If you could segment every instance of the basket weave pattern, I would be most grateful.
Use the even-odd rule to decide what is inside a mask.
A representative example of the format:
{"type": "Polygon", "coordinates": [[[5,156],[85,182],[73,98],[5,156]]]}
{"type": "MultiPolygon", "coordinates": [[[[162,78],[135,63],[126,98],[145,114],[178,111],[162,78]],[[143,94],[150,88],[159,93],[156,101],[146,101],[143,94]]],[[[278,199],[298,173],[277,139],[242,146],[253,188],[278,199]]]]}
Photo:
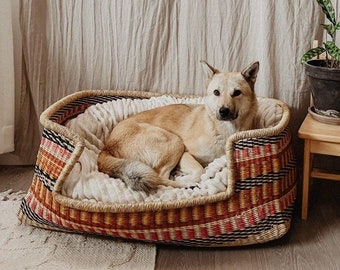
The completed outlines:
{"type": "Polygon", "coordinates": [[[231,142],[230,155],[233,160],[233,192],[222,199],[210,198],[205,201],[176,204],[165,207],[132,207],[119,208],[97,204],[91,207],[81,202],[74,202],[69,198],[61,198],[60,191],[63,182],[81,153],[82,145],[76,135],[70,133],[62,124],[81,113],[91,105],[123,97],[134,98],[148,97],[149,94],[118,92],[86,91],[61,101],[42,116],[41,121],[44,127],[32,184],[27,195],[21,205],[18,216],[22,222],[43,228],[73,232],[83,232],[144,241],[162,243],[193,246],[230,246],[260,243],[279,238],[287,232],[290,226],[293,207],[296,195],[296,166],[291,144],[291,135],[288,128],[284,126],[275,135],[267,136],[244,137],[231,142]]]}

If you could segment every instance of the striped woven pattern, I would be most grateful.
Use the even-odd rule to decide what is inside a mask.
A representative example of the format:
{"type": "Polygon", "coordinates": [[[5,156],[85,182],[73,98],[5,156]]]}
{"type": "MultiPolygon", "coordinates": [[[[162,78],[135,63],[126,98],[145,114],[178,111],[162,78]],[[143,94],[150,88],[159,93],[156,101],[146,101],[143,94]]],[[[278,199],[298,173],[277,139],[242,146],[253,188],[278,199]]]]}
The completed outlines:
{"type": "Polygon", "coordinates": [[[229,152],[232,159],[233,191],[231,196],[211,198],[207,198],[206,202],[192,203],[163,207],[131,207],[131,211],[108,206],[86,207],[89,205],[82,202],[69,202],[70,198],[61,198],[60,189],[64,180],[81,153],[82,141],[61,125],[69,119],[81,113],[91,105],[122,97],[135,98],[151,97],[151,93],[135,92],[84,91],[70,96],[52,106],[42,115],[41,120],[44,127],[33,180],[28,193],[22,203],[18,215],[21,222],[48,229],[96,234],[122,238],[161,243],[192,246],[230,246],[260,243],[279,238],[289,230],[296,193],[296,166],[291,144],[291,134],[285,124],[274,135],[234,138],[229,143],[229,152]]]}

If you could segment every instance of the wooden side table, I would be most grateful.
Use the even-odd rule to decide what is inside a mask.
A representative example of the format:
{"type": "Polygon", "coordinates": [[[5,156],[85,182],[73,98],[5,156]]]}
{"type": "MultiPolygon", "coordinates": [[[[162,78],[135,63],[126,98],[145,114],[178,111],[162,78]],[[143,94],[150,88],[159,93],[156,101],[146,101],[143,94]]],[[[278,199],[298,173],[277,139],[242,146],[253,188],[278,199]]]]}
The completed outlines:
{"type": "Polygon", "coordinates": [[[308,114],[304,120],[298,132],[300,138],[304,139],[304,153],[303,176],[302,208],[301,219],[307,219],[308,211],[309,187],[311,178],[319,178],[340,181],[340,175],[314,168],[313,167],[313,154],[318,154],[336,156],[340,156],[340,125],[325,124],[315,120],[308,114]]]}

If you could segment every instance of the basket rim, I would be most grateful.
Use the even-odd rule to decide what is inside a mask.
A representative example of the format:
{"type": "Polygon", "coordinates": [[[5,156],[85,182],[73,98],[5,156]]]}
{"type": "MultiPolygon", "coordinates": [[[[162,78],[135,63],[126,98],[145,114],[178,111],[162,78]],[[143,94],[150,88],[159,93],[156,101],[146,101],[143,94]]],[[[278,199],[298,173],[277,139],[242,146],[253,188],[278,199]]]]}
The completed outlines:
{"type": "Polygon", "coordinates": [[[40,122],[44,128],[51,130],[65,137],[72,142],[75,148],[60,174],[52,191],[53,196],[56,201],[64,206],[90,212],[115,212],[113,213],[126,212],[157,211],[202,205],[225,200],[229,198],[234,194],[235,180],[235,171],[233,159],[233,146],[237,141],[248,138],[256,138],[274,136],[280,134],[288,125],[290,118],[290,111],[288,105],[280,100],[264,97],[258,97],[256,98],[271,100],[282,108],[282,116],[278,124],[273,127],[250,130],[237,132],[229,137],[226,142],[226,156],[228,171],[227,189],[216,194],[203,196],[175,201],[155,202],[125,203],[109,203],[82,201],[67,197],[61,194],[62,187],[69,174],[85,148],[85,140],[79,135],[66,127],[51,120],[51,117],[58,111],[68,104],[82,98],[88,97],[109,96],[117,96],[127,98],[148,98],[166,95],[178,98],[188,98],[201,97],[196,95],[183,95],[165,94],[153,92],[126,90],[83,90],[64,97],[47,108],[40,116],[40,122]]]}

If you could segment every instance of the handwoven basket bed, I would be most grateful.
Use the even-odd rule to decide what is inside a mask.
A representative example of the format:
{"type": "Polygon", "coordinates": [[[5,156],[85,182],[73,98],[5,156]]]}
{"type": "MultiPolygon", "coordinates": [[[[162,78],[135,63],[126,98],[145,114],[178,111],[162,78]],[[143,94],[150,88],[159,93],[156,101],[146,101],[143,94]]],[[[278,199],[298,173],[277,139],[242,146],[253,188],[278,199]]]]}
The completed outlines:
{"type": "Polygon", "coordinates": [[[66,127],[64,123],[84,112],[89,106],[119,99],[143,99],[161,95],[155,93],[135,91],[111,91],[87,90],[70,95],[50,106],[41,116],[40,121],[44,128],[32,183],[21,205],[18,216],[23,223],[43,228],[78,233],[86,233],[165,244],[208,247],[248,245],[270,241],[281,237],[289,230],[296,196],[296,164],[291,142],[291,134],[288,126],[290,115],[287,105],[278,100],[273,100],[283,111],[282,117],[277,126],[235,133],[226,142],[226,155],[228,171],[228,187],[225,192],[193,199],[165,202],[151,202],[128,204],[100,203],[76,200],[61,194],[62,185],[84,149],[84,139],[66,127]]]}

